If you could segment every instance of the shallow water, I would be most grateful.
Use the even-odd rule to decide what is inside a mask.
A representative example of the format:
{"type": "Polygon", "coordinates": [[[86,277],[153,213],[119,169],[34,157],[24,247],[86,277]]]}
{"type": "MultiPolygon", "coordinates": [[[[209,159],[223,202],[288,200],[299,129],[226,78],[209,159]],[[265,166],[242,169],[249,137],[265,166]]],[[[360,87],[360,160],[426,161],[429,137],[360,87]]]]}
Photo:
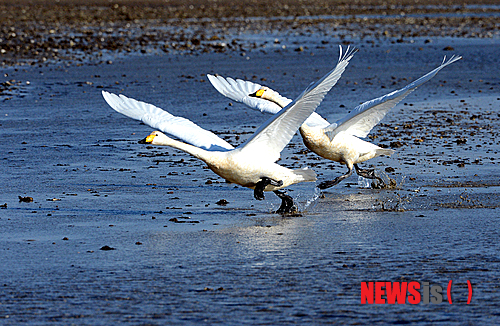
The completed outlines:
{"type": "MultiPolygon", "coordinates": [[[[193,158],[169,148],[146,147],[136,143],[152,130],[109,109],[99,93],[104,89],[155,104],[217,132],[234,144],[242,143],[266,117],[222,98],[206,80],[205,73],[251,79],[273,87],[291,98],[333,66],[339,54],[335,44],[303,51],[253,52],[244,57],[236,54],[172,55],[116,57],[111,65],[54,66],[7,70],[8,77],[21,83],[1,100],[0,178],[3,185],[0,214],[1,289],[0,322],[7,324],[67,325],[152,324],[324,324],[395,323],[432,324],[498,323],[500,318],[498,220],[499,185],[499,77],[498,40],[433,39],[432,43],[362,45],[340,81],[317,111],[333,121],[355,105],[403,86],[437,66],[444,55],[461,54],[464,59],[442,70],[438,75],[408,97],[373,131],[375,144],[401,143],[393,157],[373,159],[362,166],[395,169],[388,175],[403,184],[396,190],[359,189],[356,175],[319,196],[312,183],[298,184],[288,190],[302,208],[302,216],[284,217],[270,213],[280,205],[274,194],[266,194],[266,201],[254,201],[252,191],[226,183],[193,158]],[[425,281],[445,287],[453,279],[453,304],[442,304],[360,305],[360,283],[367,281],[425,281]],[[467,280],[471,280],[474,290],[471,305],[467,305],[467,280]],[[34,202],[20,202],[18,196],[31,196],[34,202]],[[222,198],[229,202],[225,207],[215,204],[222,198]],[[106,245],[116,250],[99,250],[106,245]],[[451,45],[454,51],[442,50],[451,45]]],[[[281,163],[290,167],[311,166],[323,180],[345,173],[345,167],[301,153],[305,148],[297,135],[283,154],[281,163]]]]}

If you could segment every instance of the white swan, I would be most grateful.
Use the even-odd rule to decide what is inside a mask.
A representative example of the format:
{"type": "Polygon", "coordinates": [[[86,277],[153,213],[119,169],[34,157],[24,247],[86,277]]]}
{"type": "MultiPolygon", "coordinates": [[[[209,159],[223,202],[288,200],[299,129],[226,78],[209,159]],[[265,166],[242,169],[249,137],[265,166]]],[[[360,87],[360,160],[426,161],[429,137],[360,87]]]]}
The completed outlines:
{"type": "MultiPolygon", "coordinates": [[[[461,56],[452,56],[448,61],[444,58],[440,66],[405,87],[359,105],[343,118],[331,124],[324,119],[317,113],[313,113],[300,128],[300,133],[307,148],[324,158],[344,164],[348,167],[348,172],[330,181],[324,181],[317,186],[321,189],[325,189],[335,185],[352,174],[354,168],[358,175],[368,178],[382,180],[374,174],[374,170],[362,170],[357,164],[381,155],[391,155],[394,151],[390,149],[385,149],[361,139],[367,136],[374,126],[378,124],[391,108],[395,106],[416,88],[432,78],[443,68],[461,58],[461,56]]],[[[277,112],[291,101],[269,88],[251,82],[238,79],[226,78],[220,76],[206,75],[213,86],[222,94],[236,101],[241,102],[254,109],[269,113],[277,112]]]]}
{"type": "Polygon", "coordinates": [[[272,191],[283,200],[277,213],[288,213],[294,209],[293,199],[284,192],[278,190],[296,183],[316,180],[315,172],[307,168],[295,170],[288,169],[275,163],[280,158],[280,153],[289,142],[300,126],[313,112],[338,79],[348,62],[352,57],[352,52],[348,52],[340,57],[336,68],[331,71],[317,82],[311,85],[294,101],[279,111],[259,128],[245,143],[235,148],[214,134],[181,117],[177,117],[153,105],[103,91],[102,94],[107,103],[115,110],[127,116],[141,121],[150,126],[161,130],[182,140],[175,140],[158,131],[152,133],[141,142],[156,145],[170,146],[183,151],[205,162],[211,170],[226,180],[254,190],[254,197],[259,200],[264,199],[263,191],[272,191]]]}

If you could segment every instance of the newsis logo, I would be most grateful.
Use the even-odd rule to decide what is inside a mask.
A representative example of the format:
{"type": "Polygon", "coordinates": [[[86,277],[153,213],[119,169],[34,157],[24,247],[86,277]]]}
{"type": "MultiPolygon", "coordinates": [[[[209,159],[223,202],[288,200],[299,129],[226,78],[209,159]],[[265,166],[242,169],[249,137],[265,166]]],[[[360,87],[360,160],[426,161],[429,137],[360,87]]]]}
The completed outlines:
{"type": "MultiPolygon", "coordinates": [[[[361,282],[361,304],[417,304],[421,303],[428,304],[439,304],[443,302],[443,288],[438,285],[432,285],[428,282],[424,282],[420,283],[415,281],[410,282],[361,282]]],[[[452,286],[452,280],[450,280],[446,289],[448,303],[452,305],[452,298],[451,294],[452,286]]],[[[470,304],[472,297],[472,287],[471,282],[467,279],[468,291],[468,299],[467,304],[470,304]]]]}

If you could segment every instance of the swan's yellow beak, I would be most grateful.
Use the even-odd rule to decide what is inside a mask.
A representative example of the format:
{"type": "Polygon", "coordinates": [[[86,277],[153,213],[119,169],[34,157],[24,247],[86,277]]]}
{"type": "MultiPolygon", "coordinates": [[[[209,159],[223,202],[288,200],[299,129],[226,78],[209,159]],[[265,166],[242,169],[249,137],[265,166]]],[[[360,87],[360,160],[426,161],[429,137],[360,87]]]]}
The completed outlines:
{"type": "Polygon", "coordinates": [[[254,97],[261,98],[265,91],[265,89],[260,89],[255,92],[256,93],[249,94],[249,96],[254,97]]]}
{"type": "Polygon", "coordinates": [[[152,142],[156,135],[153,133],[151,134],[145,138],[138,142],[141,144],[148,144],[152,143],[152,142]]]}
{"type": "Polygon", "coordinates": [[[262,96],[265,91],[265,89],[259,89],[255,94],[255,96],[261,98],[259,97],[263,97],[262,96]]]}

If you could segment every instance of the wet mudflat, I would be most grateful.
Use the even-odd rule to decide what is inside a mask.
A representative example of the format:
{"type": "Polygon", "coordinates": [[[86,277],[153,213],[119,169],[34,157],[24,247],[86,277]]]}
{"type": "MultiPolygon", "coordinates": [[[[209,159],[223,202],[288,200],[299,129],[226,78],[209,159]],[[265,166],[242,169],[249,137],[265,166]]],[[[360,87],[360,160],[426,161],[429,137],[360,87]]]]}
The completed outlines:
{"type": "MultiPolygon", "coordinates": [[[[370,135],[372,142],[398,150],[391,158],[378,158],[363,165],[379,168],[399,183],[398,189],[360,189],[356,175],[319,195],[313,183],[302,183],[289,188],[301,211],[301,215],[284,217],[270,213],[280,204],[272,193],[262,202],[254,200],[251,190],[225,183],[197,160],[173,149],[136,144],[152,129],[112,111],[100,96],[101,89],[119,93],[154,104],[185,117],[237,144],[243,142],[267,117],[221,97],[207,81],[206,72],[254,80],[293,97],[335,65],[338,55],[336,40],[325,43],[317,38],[290,36],[242,55],[239,51],[185,55],[169,53],[123,55],[110,52],[100,64],[91,61],[76,65],[61,61],[52,64],[8,67],[3,72],[10,83],[0,98],[0,149],[2,190],[0,216],[1,281],[0,322],[4,324],[69,324],[88,325],[113,324],[156,325],[185,323],[228,324],[375,324],[398,323],[429,324],[497,323],[500,318],[498,220],[500,179],[498,134],[500,118],[498,39],[415,38],[414,42],[352,42],[360,49],[340,80],[317,111],[332,122],[360,103],[401,87],[436,67],[444,55],[459,54],[464,57],[408,96],[370,135]],[[396,305],[360,305],[360,283],[366,281],[416,281],[445,286],[453,280],[452,306],[445,299],[442,304],[396,305]],[[467,305],[467,279],[475,287],[471,304],[467,305]]],[[[310,166],[318,173],[320,181],[340,175],[346,168],[309,153],[297,135],[283,153],[281,164],[292,167],[310,166]]],[[[256,35],[259,42],[276,36],[256,35]]]]}
{"type": "MultiPolygon", "coordinates": [[[[268,44],[253,39],[251,35],[268,35],[272,32],[278,33],[271,40],[279,43],[284,36],[294,36],[296,41],[313,34],[321,44],[343,41],[361,40],[373,43],[389,38],[394,42],[406,42],[417,37],[499,38],[500,32],[499,20],[500,8],[496,0],[465,0],[458,3],[452,0],[421,0],[417,3],[410,0],[333,1],[328,0],[302,1],[292,0],[270,6],[267,0],[220,0],[216,1],[182,0],[58,0],[5,0],[0,5],[0,13],[3,19],[0,23],[0,65],[24,64],[32,65],[53,60],[60,61],[84,62],[90,58],[99,58],[104,61],[103,55],[110,51],[127,54],[134,53],[179,53],[236,52],[245,53],[258,48],[269,48],[268,44]]],[[[280,44],[295,49],[304,48],[304,44],[280,44]]]]}

